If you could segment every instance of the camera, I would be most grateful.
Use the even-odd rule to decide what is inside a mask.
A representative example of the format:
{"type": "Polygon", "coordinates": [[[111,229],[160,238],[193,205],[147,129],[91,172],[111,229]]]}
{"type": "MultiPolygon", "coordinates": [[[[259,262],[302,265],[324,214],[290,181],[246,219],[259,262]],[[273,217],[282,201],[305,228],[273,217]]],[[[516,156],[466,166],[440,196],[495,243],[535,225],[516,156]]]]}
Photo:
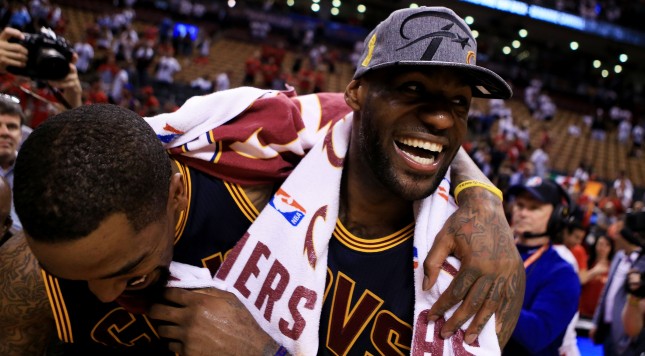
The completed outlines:
{"type": "Polygon", "coordinates": [[[10,42],[18,43],[28,49],[28,59],[25,67],[8,66],[7,69],[12,74],[29,77],[33,79],[50,80],[59,80],[64,78],[70,73],[69,64],[71,63],[73,55],[73,50],[68,42],[62,37],[57,36],[51,29],[42,27],[40,33],[30,34],[24,34],[24,39],[10,38],[10,42]]]}

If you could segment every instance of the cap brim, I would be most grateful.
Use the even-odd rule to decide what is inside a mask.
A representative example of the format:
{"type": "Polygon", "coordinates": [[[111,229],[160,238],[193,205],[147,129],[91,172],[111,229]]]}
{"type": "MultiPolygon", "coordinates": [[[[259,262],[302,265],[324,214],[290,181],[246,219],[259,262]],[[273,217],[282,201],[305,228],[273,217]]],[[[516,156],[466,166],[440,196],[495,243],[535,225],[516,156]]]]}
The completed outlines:
{"type": "Polygon", "coordinates": [[[392,66],[424,66],[449,67],[464,73],[472,88],[472,97],[495,99],[510,99],[512,96],[512,91],[507,82],[494,72],[486,68],[474,65],[450,62],[430,61],[399,61],[379,64],[371,67],[365,71],[357,71],[354,77],[354,79],[364,75],[369,72],[380,69],[392,66]]]}
{"type": "Polygon", "coordinates": [[[542,196],[539,192],[532,188],[521,185],[515,185],[510,187],[507,191],[507,195],[510,196],[516,196],[524,192],[528,192],[532,197],[541,202],[546,203],[551,203],[546,200],[542,196]]]}

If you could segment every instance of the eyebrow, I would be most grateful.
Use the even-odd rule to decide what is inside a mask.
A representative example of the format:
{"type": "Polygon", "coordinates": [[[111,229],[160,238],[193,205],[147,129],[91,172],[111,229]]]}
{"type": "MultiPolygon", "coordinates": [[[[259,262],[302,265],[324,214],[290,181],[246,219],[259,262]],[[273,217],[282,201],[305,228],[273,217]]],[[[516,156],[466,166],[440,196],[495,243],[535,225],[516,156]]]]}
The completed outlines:
{"type": "MultiPolygon", "coordinates": [[[[142,255],[136,259],[129,262],[122,267],[118,270],[98,278],[99,279],[108,279],[116,277],[127,274],[131,271],[137,266],[146,258],[148,254],[142,255]]],[[[64,278],[58,276],[50,272],[48,268],[41,262],[37,261],[39,267],[45,271],[50,275],[54,277],[64,279],[64,278]]]]}
{"type": "Polygon", "coordinates": [[[147,253],[140,256],[136,259],[129,262],[124,265],[118,270],[114,272],[98,278],[99,279],[108,279],[116,277],[127,274],[130,272],[142,262],[148,255],[148,253],[147,253]]]}

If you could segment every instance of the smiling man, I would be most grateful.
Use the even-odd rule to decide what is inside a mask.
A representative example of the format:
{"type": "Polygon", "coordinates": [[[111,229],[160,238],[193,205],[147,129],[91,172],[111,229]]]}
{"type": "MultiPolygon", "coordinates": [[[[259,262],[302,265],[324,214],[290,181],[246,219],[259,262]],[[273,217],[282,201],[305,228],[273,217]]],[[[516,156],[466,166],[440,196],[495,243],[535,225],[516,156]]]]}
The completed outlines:
{"type": "MultiPolygon", "coordinates": [[[[25,115],[16,98],[5,94],[0,94],[0,173],[7,181],[10,188],[13,187],[14,175],[14,166],[19,146],[22,139],[22,124],[25,120],[25,115]]],[[[20,223],[15,213],[15,209],[12,201],[11,208],[11,218],[14,222],[14,227],[19,230],[21,229],[20,223]]]]}
{"type": "MultiPolygon", "coordinates": [[[[40,263],[60,339],[88,354],[112,353],[161,354],[169,349],[180,354],[284,354],[286,350],[298,354],[410,353],[416,355],[447,348],[456,353],[499,354],[515,325],[524,289],[524,274],[496,189],[478,172],[460,147],[465,135],[471,97],[509,98],[510,87],[495,73],[475,65],[476,44],[466,24],[448,8],[421,8],[396,11],[370,34],[362,61],[345,93],[293,97],[286,93],[262,92],[246,101],[240,100],[258,90],[242,88],[206,96],[191,99],[175,113],[150,119],[158,137],[143,120],[125,109],[110,105],[85,106],[49,119],[30,136],[18,161],[17,172],[26,178],[16,190],[18,211],[25,221],[26,239],[40,263]],[[170,261],[207,268],[206,276],[227,291],[170,288],[148,308],[135,310],[129,296],[159,284],[177,264],[170,261]],[[241,110],[229,123],[189,136],[203,122],[187,124],[205,112],[218,119],[238,103],[241,110]],[[261,176],[264,165],[272,166],[278,177],[261,176]],[[233,168],[252,171],[245,177],[236,176],[233,168]],[[430,254],[422,269],[419,260],[430,254]],[[456,188],[452,199],[450,180],[456,188]],[[277,184],[268,188],[258,183],[277,184]]],[[[25,246],[15,242],[7,251],[31,263],[25,246]]],[[[14,284],[5,282],[4,295],[14,284]]]]}

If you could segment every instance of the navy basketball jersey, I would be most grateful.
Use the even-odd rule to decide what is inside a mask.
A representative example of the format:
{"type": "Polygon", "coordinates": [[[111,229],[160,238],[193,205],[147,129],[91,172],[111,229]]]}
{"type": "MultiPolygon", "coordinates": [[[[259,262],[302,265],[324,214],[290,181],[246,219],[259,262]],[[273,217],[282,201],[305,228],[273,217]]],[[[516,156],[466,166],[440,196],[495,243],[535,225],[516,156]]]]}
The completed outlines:
{"type": "Polygon", "coordinates": [[[409,355],[412,336],[412,324],[414,308],[413,269],[413,242],[414,224],[409,225],[397,232],[379,239],[363,239],[353,235],[338,221],[330,241],[326,287],[321,317],[319,355],[409,355]]]}
{"type": "MultiPolygon", "coordinates": [[[[155,322],[142,314],[132,314],[116,303],[102,303],[88,290],[86,282],[70,281],[56,278],[42,271],[45,284],[55,318],[59,340],[63,342],[61,348],[66,354],[91,355],[172,355],[164,341],[160,339],[155,330],[155,322]]],[[[188,208],[181,215],[176,227],[173,261],[209,268],[213,275],[219,267],[226,252],[232,248],[259,214],[239,185],[228,183],[174,161],[183,175],[189,200],[188,208]]]]}

